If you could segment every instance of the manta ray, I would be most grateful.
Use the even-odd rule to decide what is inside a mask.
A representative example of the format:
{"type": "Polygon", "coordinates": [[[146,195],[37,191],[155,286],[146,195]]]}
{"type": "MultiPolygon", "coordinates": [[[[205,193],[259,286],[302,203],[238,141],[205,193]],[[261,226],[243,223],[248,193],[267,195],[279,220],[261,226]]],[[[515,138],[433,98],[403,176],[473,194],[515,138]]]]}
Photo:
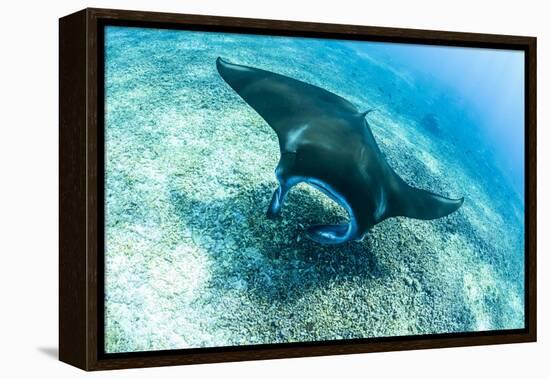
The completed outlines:
{"type": "Polygon", "coordinates": [[[345,209],[349,216],[349,223],[338,225],[313,225],[306,230],[308,238],[322,244],[339,244],[349,241],[360,241],[374,225],[390,217],[402,216],[425,220],[430,220],[446,216],[457,210],[463,204],[464,198],[452,199],[421,189],[409,186],[388,164],[376,142],[366,117],[369,111],[360,112],[352,103],[338,95],[316,86],[276,73],[256,68],[231,63],[219,57],[216,62],[217,70],[225,82],[268,123],[278,136],[280,151],[280,160],[274,172],[279,184],[273,195],[266,216],[271,219],[280,215],[283,204],[290,189],[299,183],[305,182],[328,196],[345,209]]]}

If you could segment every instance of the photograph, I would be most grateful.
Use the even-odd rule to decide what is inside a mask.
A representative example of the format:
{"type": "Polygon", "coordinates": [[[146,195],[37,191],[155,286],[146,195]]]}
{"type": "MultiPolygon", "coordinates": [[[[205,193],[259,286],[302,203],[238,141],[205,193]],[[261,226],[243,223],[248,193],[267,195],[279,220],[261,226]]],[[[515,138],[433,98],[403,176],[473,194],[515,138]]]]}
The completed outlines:
{"type": "Polygon", "coordinates": [[[519,330],[526,328],[526,140],[525,50],[270,34],[106,24],[103,31],[103,72],[104,200],[103,299],[102,351],[106,354],[283,344],[329,343],[333,341],[368,341],[389,338],[519,330]]]}

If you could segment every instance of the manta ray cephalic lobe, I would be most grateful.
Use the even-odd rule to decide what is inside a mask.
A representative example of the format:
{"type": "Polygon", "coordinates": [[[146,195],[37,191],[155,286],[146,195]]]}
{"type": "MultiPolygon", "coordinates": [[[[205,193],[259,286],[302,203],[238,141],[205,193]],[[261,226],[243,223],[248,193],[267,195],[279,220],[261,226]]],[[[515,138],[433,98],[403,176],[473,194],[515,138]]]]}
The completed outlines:
{"type": "Polygon", "coordinates": [[[324,244],[337,244],[354,240],[361,240],[374,225],[390,217],[403,216],[425,220],[443,217],[457,210],[463,203],[464,199],[451,199],[424,190],[411,187],[393,171],[381,153],[365,117],[368,112],[359,112],[357,108],[344,98],[316,86],[269,71],[230,63],[218,57],[216,64],[218,72],[231,88],[266,121],[278,136],[281,156],[275,172],[280,186],[275,191],[267,212],[269,219],[279,215],[288,191],[296,184],[304,182],[318,189],[334,200],[348,212],[350,220],[348,224],[336,225],[317,225],[307,228],[307,236],[314,241],[324,244]]]}

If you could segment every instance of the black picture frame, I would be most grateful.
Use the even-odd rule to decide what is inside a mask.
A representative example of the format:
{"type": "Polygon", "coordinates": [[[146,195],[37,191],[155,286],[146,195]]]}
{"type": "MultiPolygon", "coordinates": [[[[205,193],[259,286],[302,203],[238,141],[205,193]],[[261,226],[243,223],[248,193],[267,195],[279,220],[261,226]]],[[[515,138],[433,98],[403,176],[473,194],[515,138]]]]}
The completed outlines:
{"type": "Polygon", "coordinates": [[[59,19],[59,170],[59,215],[59,359],[84,370],[95,370],[311,356],[525,342],[536,342],[536,37],[527,37],[343,25],[206,16],[88,8],[59,19]],[[525,52],[525,226],[526,233],[525,268],[525,315],[525,329],[416,336],[376,338],[355,340],[281,344],[108,354],[103,353],[103,276],[103,218],[104,154],[103,121],[103,29],[106,24],[176,29],[327,38],[521,50],[525,52]]]}

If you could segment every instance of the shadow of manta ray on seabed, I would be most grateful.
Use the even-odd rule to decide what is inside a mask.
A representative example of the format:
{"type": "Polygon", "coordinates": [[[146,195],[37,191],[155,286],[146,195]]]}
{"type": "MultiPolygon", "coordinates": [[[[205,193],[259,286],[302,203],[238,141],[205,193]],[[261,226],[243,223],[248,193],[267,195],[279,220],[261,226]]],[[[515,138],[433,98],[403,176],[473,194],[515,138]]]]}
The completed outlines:
{"type": "Polygon", "coordinates": [[[463,203],[464,199],[451,199],[424,190],[411,187],[393,171],[381,153],[365,117],[369,112],[359,112],[355,106],[345,99],[319,87],[275,73],[255,68],[230,63],[218,57],[216,64],[219,74],[270,126],[276,132],[279,141],[281,157],[275,172],[280,185],[275,191],[266,216],[272,219],[279,215],[287,193],[296,184],[304,182],[323,192],[344,208],[349,213],[350,223],[340,225],[317,225],[307,228],[307,236],[318,243],[327,244],[338,244],[353,240],[362,240],[370,228],[389,217],[402,216],[426,220],[443,217],[457,210],[463,203]]]}

